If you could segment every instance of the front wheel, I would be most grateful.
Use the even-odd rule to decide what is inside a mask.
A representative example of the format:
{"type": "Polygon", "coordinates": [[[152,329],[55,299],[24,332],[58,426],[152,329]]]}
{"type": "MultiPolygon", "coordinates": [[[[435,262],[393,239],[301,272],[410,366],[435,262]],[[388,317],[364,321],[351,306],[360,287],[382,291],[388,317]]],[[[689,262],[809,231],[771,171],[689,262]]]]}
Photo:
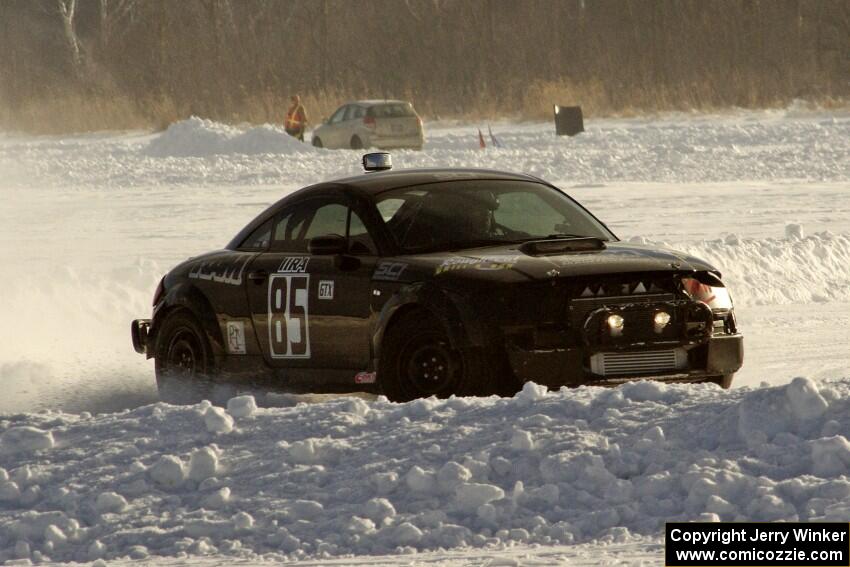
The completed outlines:
{"type": "Polygon", "coordinates": [[[407,315],[389,328],[384,340],[378,371],[378,378],[383,392],[391,401],[404,402],[419,398],[433,396],[444,398],[454,395],[487,395],[498,393],[499,373],[479,349],[457,350],[453,348],[443,327],[433,316],[424,311],[417,311],[407,315]]]}
{"type": "Polygon", "coordinates": [[[165,402],[179,405],[196,403],[204,399],[209,399],[213,389],[210,377],[214,369],[214,364],[211,348],[205,334],[196,319],[189,312],[180,310],[168,316],[158,334],[155,352],[155,372],[160,399],[165,402]]]}
{"type": "Polygon", "coordinates": [[[314,136],[312,139],[312,145],[317,148],[323,148],[323,143],[321,139],[321,138],[314,136]]]}
{"type": "Polygon", "coordinates": [[[356,149],[354,150],[363,149],[364,145],[360,137],[355,135],[351,138],[350,145],[351,149],[356,149]]]}

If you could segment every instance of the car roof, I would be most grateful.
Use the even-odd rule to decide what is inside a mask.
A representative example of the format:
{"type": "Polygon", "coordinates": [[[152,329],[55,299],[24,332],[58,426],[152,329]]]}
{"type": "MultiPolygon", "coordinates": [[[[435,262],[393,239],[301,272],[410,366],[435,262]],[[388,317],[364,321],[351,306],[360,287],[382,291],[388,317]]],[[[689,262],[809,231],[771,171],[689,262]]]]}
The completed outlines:
{"type": "Polygon", "coordinates": [[[373,106],[385,104],[412,104],[408,101],[389,99],[369,99],[363,100],[353,101],[345,104],[355,104],[365,106],[373,106]]]}
{"type": "Polygon", "coordinates": [[[329,190],[340,189],[374,195],[393,189],[439,182],[482,180],[509,180],[545,183],[541,179],[525,174],[485,169],[463,168],[422,168],[418,169],[402,169],[368,173],[326,181],[306,187],[285,196],[269,207],[247,225],[232,239],[227,248],[235,250],[245,238],[275,214],[279,207],[286,203],[327,193],[329,190]]]}
{"type": "Polygon", "coordinates": [[[319,191],[326,188],[330,185],[348,187],[372,194],[377,194],[391,189],[431,183],[473,180],[511,180],[528,181],[540,183],[541,180],[530,175],[496,170],[472,168],[418,168],[414,169],[402,169],[368,173],[327,181],[304,189],[305,192],[319,191]]]}

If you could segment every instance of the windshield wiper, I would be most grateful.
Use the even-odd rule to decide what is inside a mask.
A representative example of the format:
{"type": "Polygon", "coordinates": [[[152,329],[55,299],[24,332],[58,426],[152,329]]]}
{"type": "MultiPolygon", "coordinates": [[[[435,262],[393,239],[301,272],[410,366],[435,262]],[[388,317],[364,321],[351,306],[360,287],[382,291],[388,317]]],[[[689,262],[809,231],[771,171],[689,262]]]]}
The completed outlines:
{"type": "Polygon", "coordinates": [[[447,242],[439,247],[450,250],[454,250],[487,246],[491,246],[517,243],[522,242],[522,240],[502,239],[478,239],[474,240],[468,240],[447,242]]]}
{"type": "Polygon", "coordinates": [[[564,233],[554,233],[546,236],[545,239],[558,239],[579,238],[585,238],[588,236],[583,235],[564,233]]]}

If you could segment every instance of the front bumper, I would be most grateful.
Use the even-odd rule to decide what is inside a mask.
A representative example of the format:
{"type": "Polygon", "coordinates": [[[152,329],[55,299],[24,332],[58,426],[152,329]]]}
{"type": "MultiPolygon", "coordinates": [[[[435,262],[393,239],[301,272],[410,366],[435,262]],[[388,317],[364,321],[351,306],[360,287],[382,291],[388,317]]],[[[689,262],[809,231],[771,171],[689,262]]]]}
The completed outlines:
{"type": "Polygon", "coordinates": [[[148,341],[149,330],[151,325],[151,319],[138,319],[131,322],[131,336],[134,349],[138,353],[148,355],[149,352],[148,341]]]}
{"type": "MultiPolygon", "coordinates": [[[[531,381],[554,388],[562,386],[597,385],[615,385],[629,381],[646,379],[670,382],[700,382],[735,373],[743,365],[743,337],[739,334],[713,336],[703,344],[693,347],[687,351],[688,360],[685,368],[663,373],[647,372],[638,372],[613,375],[599,375],[592,372],[590,361],[591,352],[583,347],[527,350],[513,346],[508,349],[509,361],[516,377],[522,382],[531,381]]],[[[652,351],[653,347],[649,345],[642,351],[652,351]]]]}

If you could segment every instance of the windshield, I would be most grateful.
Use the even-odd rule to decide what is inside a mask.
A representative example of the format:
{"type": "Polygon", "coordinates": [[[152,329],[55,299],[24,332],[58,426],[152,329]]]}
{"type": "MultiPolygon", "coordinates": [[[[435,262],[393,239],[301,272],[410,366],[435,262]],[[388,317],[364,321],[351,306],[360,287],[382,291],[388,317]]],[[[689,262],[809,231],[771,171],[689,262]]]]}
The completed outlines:
{"type": "Polygon", "coordinates": [[[395,189],[382,193],[376,198],[377,208],[389,231],[403,250],[408,253],[416,253],[460,249],[504,243],[513,243],[548,238],[592,237],[608,240],[616,238],[602,224],[566,195],[544,184],[510,180],[473,180],[469,181],[452,181],[395,189]]]}

